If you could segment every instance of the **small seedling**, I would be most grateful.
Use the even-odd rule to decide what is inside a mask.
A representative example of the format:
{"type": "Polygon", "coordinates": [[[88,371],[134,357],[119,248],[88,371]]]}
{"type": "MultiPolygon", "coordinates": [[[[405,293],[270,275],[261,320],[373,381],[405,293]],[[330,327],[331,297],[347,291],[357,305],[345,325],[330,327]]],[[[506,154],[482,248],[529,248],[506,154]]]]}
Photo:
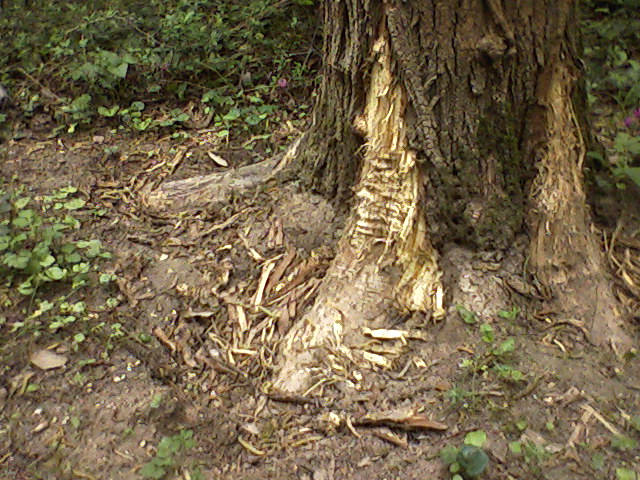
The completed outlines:
{"type": "MultiPolygon", "coordinates": [[[[78,234],[74,232],[80,228],[80,222],[76,217],[76,212],[84,208],[86,201],[77,196],[78,190],[71,186],[62,188],[42,197],[27,196],[25,187],[6,189],[4,183],[0,180],[0,275],[4,287],[21,295],[29,297],[29,306],[24,309],[25,321],[15,322],[11,325],[11,332],[27,327],[36,331],[45,324],[51,332],[55,332],[81,319],[87,319],[87,310],[85,302],[73,302],[68,299],[72,293],[95,282],[94,273],[100,260],[111,257],[98,240],[78,238],[78,234]],[[66,287],[66,293],[56,298],[39,298],[52,289],[44,288],[53,284],[66,287]]],[[[105,284],[113,278],[103,273],[99,280],[105,284]]],[[[84,339],[76,335],[73,345],[78,346],[84,339]]]]}
{"type": "Polygon", "coordinates": [[[482,447],[486,441],[487,437],[485,431],[474,431],[467,434],[461,447],[447,446],[441,450],[440,455],[443,462],[449,467],[449,470],[453,475],[450,480],[466,480],[478,478],[486,469],[490,459],[482,447]]]}
{"type": "MultiPolygon", "coordinates": [[[[153,458],[140,469],[138,473],[144,478],[161,479],[170,473],[175,473],[184,461],[184,455],[195,446],[195,440],[193,440],[193,432],[190,430],[181,430],[179,433],[170,437],[163,437],[157,447],[156,454],[153,458]]],[[[196,478],[200,475],[192,473],[190,478],[196,478]]]]}
{"type": "Polygon", "coordinates": [[[467,324],[475,324],[478,322],[478,318],[476,314],[468,309],[461,305],[457,305],[456,308],[459,314],[463,321],[467,324]]]}
{"type": "Polygon", "coordinates": [[[515,320],[518,316],[520,312],[520,308],[519,308],[515,306],[510,309],[506,310],[501,310],[498,312],[498,316],[504,319],[511,320],[515,320]]]}

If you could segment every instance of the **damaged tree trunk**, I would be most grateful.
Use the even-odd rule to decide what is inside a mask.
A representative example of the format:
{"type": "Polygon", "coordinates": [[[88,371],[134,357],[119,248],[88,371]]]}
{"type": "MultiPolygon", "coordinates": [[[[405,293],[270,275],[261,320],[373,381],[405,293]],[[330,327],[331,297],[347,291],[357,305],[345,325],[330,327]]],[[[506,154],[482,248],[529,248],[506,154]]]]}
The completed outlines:
{"type": "Polygon", "coordinates": [[[392,308],[440,317],[446,314],[438,251],[453,243],[474,251],[497,252],[508,250],[520,236],[529,236],[528,268],[556,313],[580,321],[593,344],[628,347],[628,338],[623,331],[599,247],[592,232],[581,172],[586,149],[577,99],[582,72],[576,49],[577,17],[575,0],[468,1],[454,0],[325,0],[325,75],[312,127],[302,140],[291,171],[309,187],[341,202],[353,192],[352,209],[334,260],[324,280],[314,305],[288,334],[283,349],[283,363],[275,387],[287,391],[305,391],[330,359],[324,357],[355,341],[362,327],[372,326],[392,308]]]}

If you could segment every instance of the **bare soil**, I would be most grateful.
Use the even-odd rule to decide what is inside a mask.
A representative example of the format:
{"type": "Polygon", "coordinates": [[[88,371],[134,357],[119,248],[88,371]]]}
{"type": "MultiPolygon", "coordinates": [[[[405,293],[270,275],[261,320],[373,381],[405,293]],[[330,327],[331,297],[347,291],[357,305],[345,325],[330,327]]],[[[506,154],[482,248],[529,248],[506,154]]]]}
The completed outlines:
{"type": "MultiPolygon", "coordinates": [[[[484,479],[614,479],[616,467],[640,470],[639,448],[622,449],[611,440],[620,435],[639,439],[628,418],[640,414],[640,368],[637,357],[590,345],[579,322],[557,323],[552,312],[544,312],[540,294],[519,279],[524,258],[519,244],[500,256],[485,257],[451,245],[443,254],[449,313],[439,324],[421,317],[398,317],[390,328],[411,333],[400,339],[370,339],[368,349],[389,360],[389,368],[351,358],[345,351],[326,351],[326,366],[335,374],[304,397],[281,398],[268,394],[280,340],[311,300],[332,256],[343,215],[320,197],[271,183],[220,208],[164,216],[143,210],[137,195],[145,186],[248,164],[257,159],[245,150],[219,146],[203,133],[184,141],[93,132],[52,140],[35,136],[7,145],[0,162],[0,176],[17,179],[38,195],[66,185],[78,186],[88,202],[82,234],[100,239],[114,255],[104,268],[120,277],[114,290],[94,289],[85,301],[97,310],[95,322],[120,323],[126,336],[111,338],[109,328],[86,328],[88,338],[76,352],[69,347],[73,331],[36,335],[10,333],[11,322],[24,318],[24,303],[7,312],[8,323],[0,327],[0,477],[8,479],[139,479],[139,469],[154,457],[161,438],[191,429],[197,446],[179,455],[164,478],[200,478],[295,479],[447,479],[451,477],[438,455],[443,446],[462,445],[466,433],[483,429],[490,461],[484,479]],[[63,368],[42,371],[29,362],[29,354],[43,347],[63,352],[70,358],[63,368]],[[515,350],[501,357],[489,352],[512,336],[515,350]],[[455,306],[462,305],[478,314],[477,324],[465,323],[455,306]],[[523,379],[506,378],[495,369],[498,362],[522,373],[523,379]],[[496,338],[492,345],[482,340],[479,324],[491,324],[496,338]],[[116,309],[98,312],[97,307],[114,294],[122,301],[116,309]],[[206,152],[211,151],[228,160],[231,167],[220,167],[206,152]],[[500,310],[521,309],[512,319],[500,318],[500,310]],[[107,207],[107,215],[95,219],[88,211],[107,207]],[[513,441],[522,441],[521,454],[508,449],[513,441]],[[28,383],[41,387],[36,390],[21,388],[28,383]]],[[[629,307],[629,331],[638,339],[633,294],[620,286],[629,307]]],[[[617,237],[640,246],[632,216],[617,237]]]]}

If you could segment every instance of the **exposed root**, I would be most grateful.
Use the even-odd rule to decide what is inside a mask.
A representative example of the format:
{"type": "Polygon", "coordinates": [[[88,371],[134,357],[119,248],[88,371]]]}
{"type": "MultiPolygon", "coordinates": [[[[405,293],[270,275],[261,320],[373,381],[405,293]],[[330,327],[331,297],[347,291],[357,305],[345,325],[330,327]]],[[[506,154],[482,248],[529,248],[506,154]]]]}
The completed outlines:
{"type": "Polygon", "coordinates": [[[583,188],[582,167],[586,148],[572,104],[572,91],[575,80],[566,66],[560,62],[541,76],[538,101],[545,107],[540,120],[547,134],[547,141],[540,147],[534,150],[539,170],[530,195],[531,201],[530,222],[532,233],[530,253],[530,266],[540,282],[549,289],[550,296],[555,299],[554,308],[562,314],[583,322],[590,335],[591,342],[599,346],[611,342],[621,348],[630,347],[630,340],[623,330],[610,279],[604,267],[604,256],[592,231],[583,188]]]}
{"type": "Polygon", "coordinates": [[[254,188],[272,178],[290,163],[297,153],[302,137],[300,137],[291,146],[284,155],[275,157],[261,162],[225,172],[206,175],[168,182],[162,185],[158,189],[144,191],[141,195],[141,203],[151,211],[170,211],[175,212],[207,207],[227,203],[232,194],[239,195],[254,188]]]}
{"type": "Polygon", "coordinates": [[[323,368],[331,368],[333,362],[326,354],[330,348],[341,350],[354,359],[345,346],[361,328],[393,307],[403,310],[427,312],[437,317],[444,315],[442,290],[436,252],[428,240],[425,216],[422,210],[423,195],[415,153],[408,148],[405,119],[406,92],[395,80],[389,50],[388,38],[383,23],[379,37],[373,48],[376,61],[372,69],[365,111],[356,121],[356,127],[366,139],[363,167],[356,192],[356,202],[338,248],[338,253],[325,277],[314,306],[288,334],[283,349],[284,362],[275,384],[276,389],[289,392],[303,392],[311,385],[315,375],[326,373],[323,368]]]}

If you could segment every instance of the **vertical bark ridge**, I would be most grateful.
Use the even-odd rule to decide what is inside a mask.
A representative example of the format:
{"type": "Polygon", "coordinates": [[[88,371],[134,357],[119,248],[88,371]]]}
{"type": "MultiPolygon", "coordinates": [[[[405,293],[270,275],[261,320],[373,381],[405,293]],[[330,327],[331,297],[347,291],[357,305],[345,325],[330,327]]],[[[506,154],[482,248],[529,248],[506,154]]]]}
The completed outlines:
{"type": "Polygon", "coordinates": [[[361,112],[364,99],[368,56],[372,42],[371,25],[377,25],[379,10],[369,0],[329,0],[324,3],[324,37],[323,58],[325,62],[322,82],[310,130],[304,134],[299,155],[284,179],[295,178],[307,187],[338,203],[342,202],[350,197],[360,163],[357,153],[363,141],[352,127],[353,118],[361,112]]]}

